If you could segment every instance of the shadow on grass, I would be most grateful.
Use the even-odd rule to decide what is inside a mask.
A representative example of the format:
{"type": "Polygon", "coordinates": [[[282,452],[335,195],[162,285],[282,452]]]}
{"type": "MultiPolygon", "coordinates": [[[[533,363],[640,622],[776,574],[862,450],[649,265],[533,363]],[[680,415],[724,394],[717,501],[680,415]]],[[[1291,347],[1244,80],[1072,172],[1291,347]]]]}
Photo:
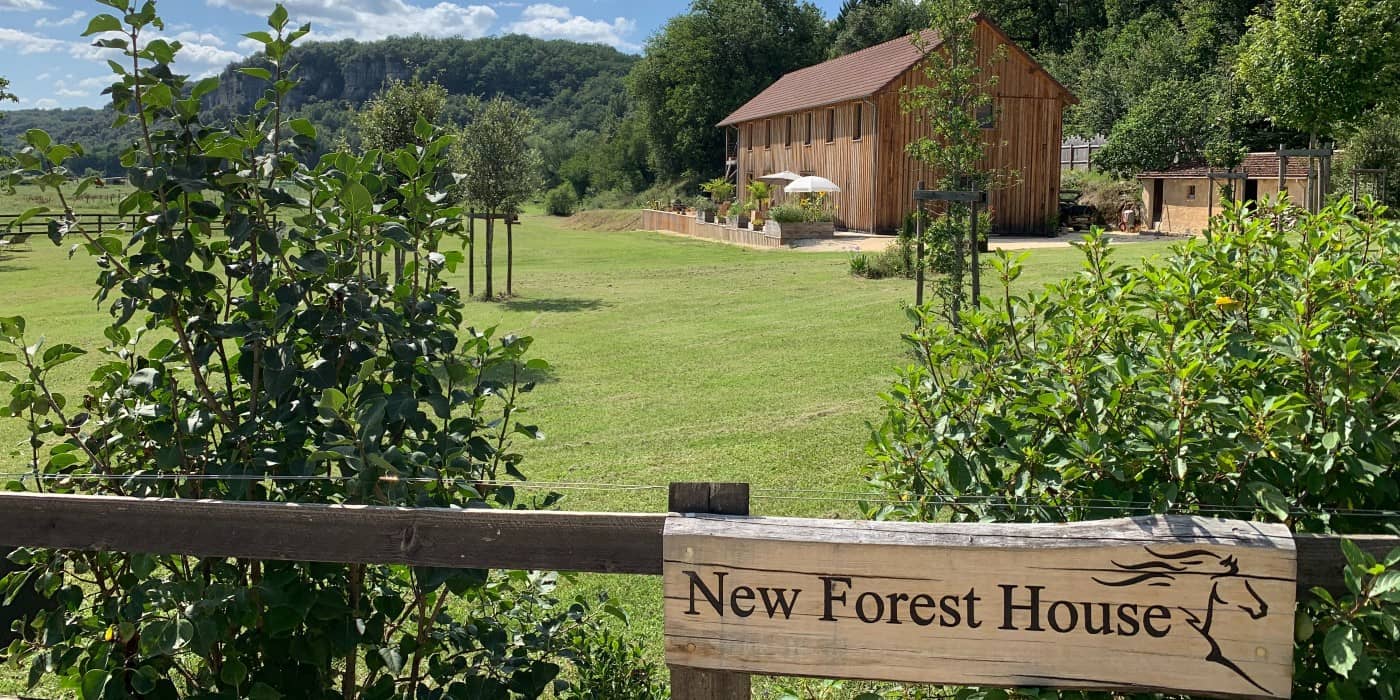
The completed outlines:
{"type": "Polygon", "coordinates": [[[555,298],[553,299],[530,299],[512,300],[504,302],[503,306],[510,311],[545,313],[569,313],[595,310],[609,306],[606,302],[599,299],[565,298],[555,298]]]}
{"type": "MultiPolygon", "coordinates": [[[[529,369],[521,365],[515,372],[510,366],[497,366],[487,370],[485,376],[487,380],[508,384],[514,375],[521,384],[531,383],[537,385],[553,384],[559,381],[556,375],[556,371],[553,365],[541,370],[529,369]]],[[[534,358],[534,355],[527,354],[526,359],[534,358]]]]}

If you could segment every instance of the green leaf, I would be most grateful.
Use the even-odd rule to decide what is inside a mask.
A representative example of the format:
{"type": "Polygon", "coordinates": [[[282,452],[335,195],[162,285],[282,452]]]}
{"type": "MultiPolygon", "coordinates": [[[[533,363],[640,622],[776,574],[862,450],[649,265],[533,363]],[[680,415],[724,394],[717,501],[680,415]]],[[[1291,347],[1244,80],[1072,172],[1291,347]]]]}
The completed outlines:
{"type": "Polygon", "coordinates": [[[1257,481],[1248,483],[1247,488],[1257,504],[1264,510],[1274,517],[1280,520],[1286,520],[1289,516],[1288,502],[1283,493],[1275,486],[1266,482],[1257,481]]]}
{"type": "Polygon", "coordinates": [[[1400,589],[1400,570],[1390,570],[1377,576],[1372,583],[1371,594],[1374,596],[1381,596],[1400,589]]]}
{"type": "Polygon", "coordinates": [[[316,136],[316,130],[314,125],[308,119],[302,118],[293,118],[288,123],[289,127],[299,135],[314,139],[316,136]]]}
{"type": "Polygon", "coordinates": [[[17,225],[29,220],[37,216],[48,212],[49,208],[45,206],[38,206],[27,209],[23,212],[13,221],[11,225],[17,225]]]}
{"type": "Polygon", "coordinates": [[[237,69],[238,72],[251,77],[266,80],[271,80],[272,76],[271,72],[264,68],[252,67],[246,67],[237,69]]]}
{"type": "Polygon", "coordinates": [[[342,195],[344,203],[354,212],[363,212],[369,210],[372,206],[373,202],[372,197],[368,189],[362,184],[355,182],[346,187],[342,195]]]}
{"type": "Polygon", "coordinates": [[[134,372],[128,380],[126,384],[140,395],[144,396],[149,394],[155,387],[159,379],[159,374],[156,369],[147,367],[134,372]]]}
{"type": "Polygon", "coordinates": [[[191,91],[191,97],[197,99],[216,90],[219,84],[219,79],[216,77],[209,77],[198,81],[191,91]]]}
{"type": "Polygon", "coordinates": [[[224,663],[219,675],[221,680],[226,684],[236,688],[241,686],[246,681],[248,674],[248,670],[245,664],[237,659],[228,659],[224,663]]]}
{"type": "Polygon", "coordinates": [[[250,700],[280,700],[282,695],[270,686],[262,682],[258,682],[253,684],[248,696],[250,700]]]}
{"type": "Polygon", "coordinates": [[[288,12],[282,4],[278,3],[268,18],[268,24],[271,28],[279,30],[286,25],[288,17],[288,12]]]}
{"type": "Polygon", "coordinates": [[[82,35],[86,37],[98,33],[114,31],[119,32],[123,32],[123,26],[120,20],[114,16],[107,14],[99,14],[91,19],[82,35]]]}
{"type": "Polygon", "coordinates": [[[25,143],[30,146],[41,152],[48,150],[52,142],[48,134],[44,131],[40,129],[31,129],[25,132],[24,139],[25,143]]]}
{"type": "Polygon", "coordinates": [[[1323,645],[1323,652],[1326,663],[1335,672],[1345,677],[1357,662],[1362,650],[1361,638],[1356,629],[1346,624],[1340,624],[1330,629],[1326,636],[1323,645]]]}
{"type": "Polygon", "coordinates": [[[69,344],[58,344],[47,349],[43,355],[43,368],[46,370],[59,366],[87,353],[80,348],[69,344]]]}
{"type": "Polygon", "coordinates": [[[1362,550],[1350,539],[1343,539],[1341,543],[1341,549],[1349,565],[1355,569],[1366,570],[1376,563],[1374,559],[1367,553],[1362,550]]]}
{"type": "Polygon", "coordinates": [[[81,681],[81,699],[86,700],[100,700],[105,692],[107,684],[110,679],[110,673],[104,669],[92,669],[83,674],[81,681]]]}

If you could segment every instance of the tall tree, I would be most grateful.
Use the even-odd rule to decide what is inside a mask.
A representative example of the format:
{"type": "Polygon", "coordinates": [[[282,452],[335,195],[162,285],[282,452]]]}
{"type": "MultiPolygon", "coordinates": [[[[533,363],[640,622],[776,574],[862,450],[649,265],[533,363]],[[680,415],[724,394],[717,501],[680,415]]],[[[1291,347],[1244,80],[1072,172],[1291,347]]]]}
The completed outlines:
{"type": "Polygon", "coordinates": [[[18,97],[8,91],[9,85],[9,80],[0,75],[0,103],[7,100],[12,101],[18,101],[18,97]]]}
{"type": "Polygon", "coordinates": [[[1308,133],[1311,146],[1316,147],[1322,137],[1334,135],[1339,126],[1360,116],[1368,108],[1396,96],[1400,79],[1400,0],[1277,0],[1271,13],[1252,16],[1236,66],[1236,74],[1256,108],[1276,124],[1308,133]]]}
{"type": "Polygon", "coordinates": [[[415,126],[420,118],[430,124],[436,124],[446,105],[448,94],[445,88],[436,83],[408,82],[393,79],[360,109],[354,120],[363,148],[392,151],[411,145],[422,145],[415,134],[415,126]]]}
{"type": "Polygon", "coordinates": [[[459,175],[461,192],[464,202],[486,216],[484,300],[493,300],[493,273],[494,225],[496,217],[514,213],[526,199],[539,189],[539,156],[527,143],[527,138],[533,133],[536,121],[531,111],[516,103],[496,97],[486,104],[478,117],[464,129],[456,146],[456,171],[459,175]]]}
{"type": "Polygon", "coordinates": [[[722,173],[724,132],[714,125],[787,72],[820,62],[826,57],[827,24],[820,10],[809,2],[793,0],[695,0],[690,11],[674,18],[647,43],[642,61],[635,66],[628,81],[644,124],[654,163],[661,178],[707,178],[722,173]]]}
{"type": "Polygon", "coordinates": [[[908,0],[886,0],[882,2],[867,2],[856,4],[843,11],[843,16],[833,23],[833,39],[828,53],[830,57],[837,57],[878,44],[910,35],[928,26],[930,18],[928,12],[929,4],[908,0]]]}

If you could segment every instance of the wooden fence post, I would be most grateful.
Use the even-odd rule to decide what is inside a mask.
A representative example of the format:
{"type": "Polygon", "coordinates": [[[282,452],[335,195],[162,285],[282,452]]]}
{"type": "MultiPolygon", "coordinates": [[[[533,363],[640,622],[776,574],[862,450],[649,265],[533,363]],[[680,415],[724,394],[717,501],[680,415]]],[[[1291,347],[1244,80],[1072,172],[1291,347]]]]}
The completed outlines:
{"type": "MultiPolygon", "coordinates": [[[[725,515],[749,515],[749,485],[744,483],[671,483],[669,487],[668,510],[677,513],[707,513],[725,515]]],[[[673,700],[749,700],[751,696],[750,674],[676,666],[670,666],[672,695],[673,700]]]]}

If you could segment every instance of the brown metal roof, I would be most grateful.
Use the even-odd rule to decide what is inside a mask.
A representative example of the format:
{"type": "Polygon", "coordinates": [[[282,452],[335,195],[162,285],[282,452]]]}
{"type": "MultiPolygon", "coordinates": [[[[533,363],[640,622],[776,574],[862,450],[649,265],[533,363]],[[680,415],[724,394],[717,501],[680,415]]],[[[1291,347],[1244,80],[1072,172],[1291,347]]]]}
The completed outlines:
{"type": "MultiPolygon", "coordinates": [[[[925,53],[908,37],[902,37],[786,74],[758,95],[720,122],[717,126],[725,126],[755,119],[863,98],[873,95],[922,59],[925,53]]],[[[939,44],[936,33],[927,30],[920,34],[929,49],[939,44]]]]}
{"type": "MultiPolygon", "coordinates": [[[[936,49],[941,43],[934,31],[926,30],[919,34],[923,47],[916,46],[911,35],[880,44],[787,74],[716,125],[721,127],[781,114],[822,107],[852,100],[870,97],[885,87],[923,58],[926,52],[936,49]]],[[[1078,100],[1031,56],[1009,39],[1001,28],[979,12],[972,19],[991,28],[1010,49],[1021,55],[1049,79],[1065,96],[1070,103],[1077,104],[1078,100]]]]}
{"type": "MultiPolygon", "coordinates": [[[[1248,153],[1235,172],[1242,172],[1252,179],[1274,179],[1278,178],[1279,160],[1277,154],[1269,152],[1248,153]]],[[[1211,168],[1202,162],[1191,162],[1161,170],[1145,172],[1139,175],[1139,179],[1178,178],[1206,178],[1210,172],[1222,173],[1223,169],[1211,168]]],[[[1305,179],[1308,174],[1308,160],[1304,158],[1289,158],[1286,177],[1292,179],[1305,179]]]]}

